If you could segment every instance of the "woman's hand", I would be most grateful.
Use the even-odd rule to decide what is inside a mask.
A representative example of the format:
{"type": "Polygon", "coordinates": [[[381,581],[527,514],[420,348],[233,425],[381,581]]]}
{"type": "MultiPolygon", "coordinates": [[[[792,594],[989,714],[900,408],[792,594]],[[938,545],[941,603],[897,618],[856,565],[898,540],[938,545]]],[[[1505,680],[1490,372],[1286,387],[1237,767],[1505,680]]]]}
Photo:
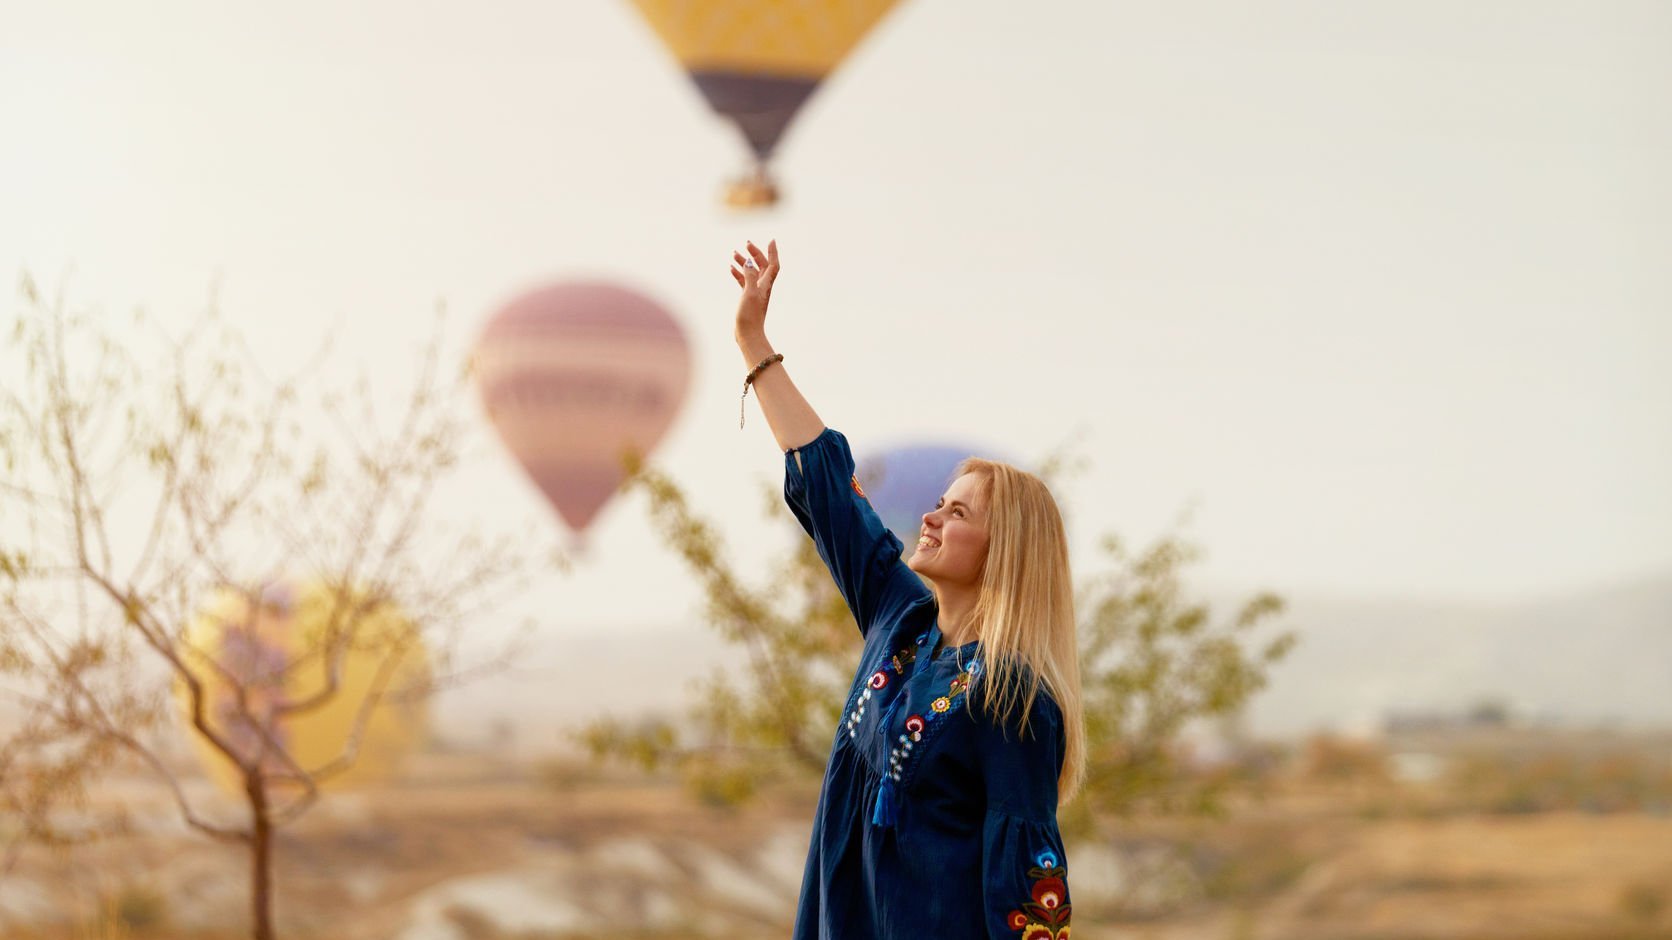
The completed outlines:
{"type": "MultiPolygon", "coordinates": [[[[769,362],[744,389],[752,388],[781,451],[795,450],[815,440],[824,430],[823,422],[797,389],[766,337],[764,326],[772,286],[780,269],[776,240],[769,242],[765,253],[751,242],[747,244],[747,255],[734,251],[732,274],[742,289],[736,316],[736,339],[746,370],[769,362]]],[[[798,467],[802,455],[796,452],[798,467]]]]}
{"type": "Polygon", "coordinates": [[[748,256],[735,251],[731,273],[742,289],[736,314],[735,333],[738,339],[764,334],[764,324],[773,283],[781,267],[774,239],[763,252],[751,242],[747,243],[748,256]]]}

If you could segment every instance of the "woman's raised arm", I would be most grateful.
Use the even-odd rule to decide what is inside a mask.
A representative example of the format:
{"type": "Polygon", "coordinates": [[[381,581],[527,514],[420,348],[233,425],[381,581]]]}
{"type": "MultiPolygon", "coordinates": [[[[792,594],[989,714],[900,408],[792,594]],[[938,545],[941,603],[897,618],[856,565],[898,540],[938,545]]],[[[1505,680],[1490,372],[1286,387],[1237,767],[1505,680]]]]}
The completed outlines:
{"type": "MultiPolygon", "coordinates": [[[[785,500],[812,540],[855,618],[862,634],[869,637],[872,625],[904,605],[928,600],[928,590],[900,559],[902,546],[867,501],[855,475],[856,469],[846,438],[826,426],[795,387],[781,361],[760,370],[753,381],[762,410],[781,449],[793,453],[794,461],[785,456],[785,500]]],[[[775,241],[764,252],[749,242],[747,255],[734,253],[733,276],[743,289],[737,313],[736,338],[748,370],[776,355],[765,334],[765,319],[771,288],[780,268],[775,241]]]]}
{"type": "MultiPolygon", "coordinates": [[[[776,353],[766,336],[765,320],[773,283],[781,268],[774,239],[764,252],[751,242],[747,244],[748,255],[735,251],[731,273],[742,289],[736,315],[735,338],[748,371],[776,353]]],[[[799,391],[780,360],[763,368],[752,383],[761,408],[780,449],[786,451],[810,444],[824,429],[824,423],[799,391]]]]}

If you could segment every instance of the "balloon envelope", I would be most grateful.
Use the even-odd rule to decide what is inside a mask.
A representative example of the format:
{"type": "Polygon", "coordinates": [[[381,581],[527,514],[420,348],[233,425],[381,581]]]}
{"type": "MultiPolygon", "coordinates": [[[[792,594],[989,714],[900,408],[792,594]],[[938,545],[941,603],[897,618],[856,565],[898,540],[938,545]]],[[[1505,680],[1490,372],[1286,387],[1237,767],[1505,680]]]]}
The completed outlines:
{"type": "MultiPolygon", "coordinates": [[[[430,678],[428,655],[417,628],[390,603],[371,603],[363,596],[343,596],[320,583],[290,579],[268,583],[257,592],[223,587],[203,603],[186,629],[187,667],[204,688],[203,709],[208,725],[246,761],[257,760],[267,772],[287,773],[291,766],[271,751],[274,743],[306,772],[316,771],[343,756],[358,731],[354,762],[347,771],[318,781],[323,788],[349,786],[387,776],[422,739],[427,725],[427,704],[419,693],[430,678]],[[286,712],[285,704],[309,701],[329,686],[327,650],[333,637],[343,637],[336,690],[317,707],[286,712]],[[381,696],[361,715],[375,692],[381,696]]],[[[242,774],[226,755],[195,731],[191,738],[211,777],[228,792],[243,792],[242,774]]],[[[192,730],[192,699],[186,682],[176,681],[175,697],[188,730],[192,730]]]]}
{"type": "Polygon", "coordinates": [[[505,444],[566,523],[579,534],[588,527],[625,478],[624,453],[630,451],[642,457],[652,451],[674,419],[690,385],[690,354],[685,332],[664,308],[643,295],[610,283],[585,281],[556,284],[533,291],[514,300],[489,320],[474,355],[475,372],[486,412],[505,444]]]}
{"type": "MultiPolygon", "coordinates": [[[[822,81],[895,4],[897,0],[631,0],[690,77],[713,109],[737,125],[761,164],[766,163],[792,119],[822,81]]],[[[771,185],[762,178],[756,185],[771,185]]]]}

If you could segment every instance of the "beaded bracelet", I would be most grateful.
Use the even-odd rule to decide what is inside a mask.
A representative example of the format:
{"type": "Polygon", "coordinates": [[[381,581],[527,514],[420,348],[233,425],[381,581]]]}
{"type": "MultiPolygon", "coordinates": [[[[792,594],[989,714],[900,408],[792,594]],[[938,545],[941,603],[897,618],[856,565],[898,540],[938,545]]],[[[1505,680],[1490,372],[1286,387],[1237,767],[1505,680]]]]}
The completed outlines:
{"type": "Polygon", "coordinates": [[[766,368],[772,364],[783,360],[784,356],[780,353],[776,353],[758,362],[745,378],[740,404],[740,430],[744,425],[744,406],[749,388],[757,376],[766,368]]]}

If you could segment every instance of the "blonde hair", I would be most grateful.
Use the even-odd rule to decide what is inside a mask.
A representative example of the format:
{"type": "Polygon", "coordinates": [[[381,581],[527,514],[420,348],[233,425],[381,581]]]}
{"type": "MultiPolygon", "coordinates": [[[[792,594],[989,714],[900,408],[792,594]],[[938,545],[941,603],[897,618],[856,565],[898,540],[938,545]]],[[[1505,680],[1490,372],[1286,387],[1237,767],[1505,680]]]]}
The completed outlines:
{"type": "Polygon", "coordinates": [[[986,668],[978,686],[982,708],[1004,729],[1016,721],[1020,732],[1026,735],[1035,698],[1043,685],[1062,713],[1067,750],[1059,778],[1059,803],[1066,803],[1075,795],[1085,776],[1085,739],[1073,587],[1065,532],[1059,509],[1046,484],[1037,477],[1007,464],[971,457],[960,462],[953,478],[972,472],[979,477],[987,506],[988,547],[973,615],[979,625],[980,651],[986,668]]]}

